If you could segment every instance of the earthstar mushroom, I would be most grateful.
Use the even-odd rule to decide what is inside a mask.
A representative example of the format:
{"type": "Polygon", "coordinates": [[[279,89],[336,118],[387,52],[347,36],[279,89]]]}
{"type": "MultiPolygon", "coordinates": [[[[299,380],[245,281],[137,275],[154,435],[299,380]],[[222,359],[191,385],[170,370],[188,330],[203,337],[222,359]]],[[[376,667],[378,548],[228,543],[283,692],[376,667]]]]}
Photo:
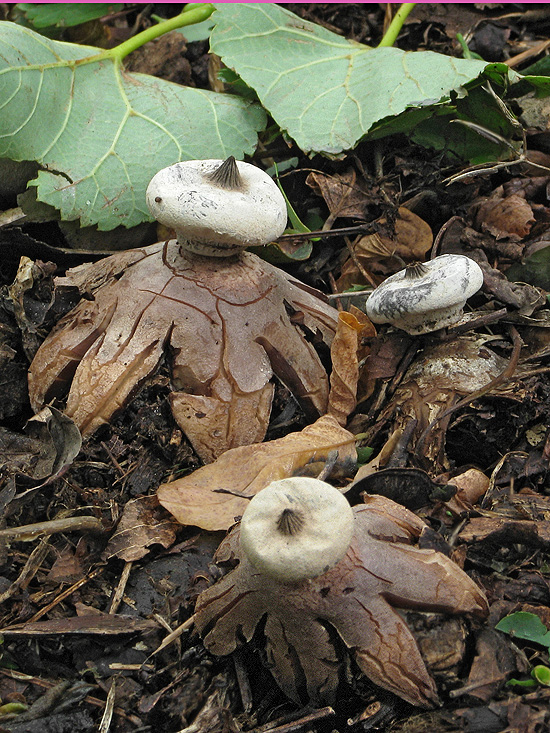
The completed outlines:
{"type": "Polygon", "coordinates": [[[343,510],[342,494],[331,485],[323,490],[323,502],[333,496],[337,513],[342,512],[344,518],[335,523],[332,538],[336,548],[330,559],[327,547],[311,554],[319,557],[310,572],[298,572],[295,577],[279,564],[292,557],[284,542],[310,555],[311,527],[300,537],[306,520],[314,520],[315,513],[297,518],[309,495],[314,505],[319,495],[318,480],[297,478],[274,482],[253,497],[242,518],[220,545],[215,558],[220,567],[231,568],[224,577],[199,595],[193,620],[207,647],[215,655],[227,655],[252,638],[262,620],[268,667],[286,696],[300,703],[331,704],[335,698],[342,670],[342,645],[350,651],[362,672],[372,681],[415,705],[430,707],[438,702],[437,689],[427,670],[412,633],[397,608],[486,616],[488,604],[481,590],[457,565],[439,552],[412,546],[426,525],[407,509],[381,496],[364,496],[365,504],[343,510]],[[341,521],[346,527],[351,510],[353,534],[340,560],[332,564],[343,548],[341,521]],[[266,536],[257,530],[266,524],[270,528],[266,536]],[[333,566],[317,575],[323,563],[333,566]],[[266,559],[272,547],[274,558],[272,562],[266,559]],[[249,523],[248,510],[255,519],[249,523]],[[264,503],[262,493],[268,492],[264,503]]]}
{"type": "Polygon", "coordinates": [[[95,263],[75,267],[57,282],[78,286],[85,299],[63,317],[38,350],[29,370],[29,391],[32,407],[37,413],[46,402],[67,397],[66,411],[86,437],[111,420],[166,358],[171,376],[170,405],[175,419],[203,461],[210,462],[227,449],[262,441],[268,426],[276,376],[289,389],[312,421],[325,412],[328,399],[328,374],[306,333],[329,347],[336,328],[337,313],[318,292],[244,249],[251,244],[266,244],[282,232],[286,223],[286,206],[280,191],[266,173],[249,164],[229,160],[185,161],[158,172],[149,185],[147,199],[155,216],[176,230],[177,238],[113,255],[95,263]]]}
{"type": "Polygon", "coordinates": [[[388,323],[413,335],[428,333],[452,325],[461,319],[466,300],[479,290],[483,283],[483,272],[475,261],[463,255],[445,254],[424,263],[415,263],[389,277],[371,293],[366,303],[366,313],[374,323],[388,323]]]}

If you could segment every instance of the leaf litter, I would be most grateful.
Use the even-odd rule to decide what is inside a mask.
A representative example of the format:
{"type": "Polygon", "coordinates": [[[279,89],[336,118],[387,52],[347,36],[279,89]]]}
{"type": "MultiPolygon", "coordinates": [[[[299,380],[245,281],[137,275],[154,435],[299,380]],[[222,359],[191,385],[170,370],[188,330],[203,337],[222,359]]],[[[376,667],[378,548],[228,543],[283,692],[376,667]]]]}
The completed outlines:
{"type": "MultiPolygon", "coordinates": [[[[275,382],[269,441],[228,451],[204,467],[170,413],[170,354],[164,353],[131,402],[97,435],[80,445],[53,439],[46,429],[29,440],[22,428],[31,415],[23,379],[28,359],[63,311],[71,310],[76,288],[91,295],[97,283],[54,283],[52,267],[26,263],[7,280],[1,299],[2,389],[15,396],[10,413],[4,398],[5,448],[0,501],[8,527],[23,530],[19,538],[0,536],[3,565],[0,578],[4,659],[0,683],[1,698],[43,703],[39,727],[62,725],[63,701],[74,704],[76,692],[55,687],[59,679],[83,679],[89,685],[81,698],[85,717],[71,721],[74,729],[96,729],[115,675],[113,730],[132,730],[141,724],[172,730],[278,728],[315,731],[429,726],[434,730],[534,729],[547,724],[548,692],[543,688],[526,694],[503,687],[508,676],[528,675],[534,661],[547,663],[547,652],[493,630],[499,619],[519,610],[534,613],[549,626],[550,580],[547,567],[550,392],[548,385],[549,325],[543,284],[514,274],[536,253],[544,250],[548,216],[545,175],[499,173],[498,181],[478,177],[444,188],[439,164],[405,141],[398,152],[381,147],[385,176],[365,175],[361,146],[342,163],[314,159],[322,174],[293,172],[288,189],[294,202],[299,192],[304,210],[320,209],[334,234],[338,227],[368,221],[373,231],[348,244],[344,235],[319,240],[310,259],[293,265],[292,274],[329,293],[331,270],[340,278],[331,288],[337,292],[353,284],[369,288],[407,262],[426,259],[432,254],[458,253],[473,257],[484,269],[485,288],[471,303],[474,330],[417,339],[381,327],[378,333],[343,314],[347,332],[333,343],[331,417],[308,418],[282,383],[275,382]],[[491,610],[487,623],[450,628],[443,616],[402,610],[444,703],[442,710],[419,714],[373,687],[348,663],[335,707],[313,719],[274,690],[270,675],[258,661],[265,652],[257,635],[253,655],[216,660],[190,629],[195,597],[220,575],[209,563],[227,528],[241,515],[250,494],[276,476],[323,472],[360,507],[360,490],[411,505],[427,526],[415,540],[419,548],[437,546],[465,569],[487,595],[491,610]],[[372,483],[354,490],[357,456],[364,446],[374,450],[374,458],[359,469],[372,483]],[[471,649],[445,669],[430,649],[471,649]],[[46,705],[45,680],[56,691],[56,706],[46,705]],[[173,630],[182,626],[179,636],[151,657],[173,630]],[[170,509],[181,525],[163,507],[170,486],[170,509]],[[343,190],[353,184],[353,198],[347,202],[343,190]]],[[[345,23],[345,11],[322,6],[308,9],[314,21],[345,23]]],[[[416,19],[403,38],[418,50],[417,32],[422,26],[433,43],[435,34],[416,19]]],[[[364,21],[353,31],[364,42],[364,21]]],[[[18,731],[14,718],[1,723],[18,731]]],[[[546,259],[538,267],[548,273],[546,259]]]]}

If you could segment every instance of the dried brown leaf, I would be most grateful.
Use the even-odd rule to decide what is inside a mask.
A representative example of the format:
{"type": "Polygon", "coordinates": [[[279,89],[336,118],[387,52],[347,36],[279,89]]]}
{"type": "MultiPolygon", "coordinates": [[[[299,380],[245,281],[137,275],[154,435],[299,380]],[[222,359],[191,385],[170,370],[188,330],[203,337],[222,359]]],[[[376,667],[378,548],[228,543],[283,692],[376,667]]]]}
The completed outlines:
{"type": "Polygon", "coordinates": [[[161,505],[173,514],[181,524],[197,526],[207,530],[227,530],[241,516],[248,503],[248,498],[242,498],[241,493],[250,498],[274,480],[304,473],[310,463],[317,474],[331,451],[338,451],[338,464],[344,468],[353,466],[356,460],[355,439],[353,435],[340,426],[334,417],[326,415],[301,431],[266,443],[240,447],[227,451],[213,463],[198,469],[188,476],[160,486],[158,492],[158,499],[161,505]],[[220,493],[219,489],[230,493],[220,493]]]}
{"type": "Polygon", "coordinates": [[[367,316],[357,309],[352,312],[340,312],[335,336],[332,343],[331,350],[332,371],[330,378],[330,390],[327,414],[334,416],[341,425],[345,426],[347,419],[357,404],[357,388],[359,377],[359,364],[358,351],[360,347],[362,338],[371,338],[375,336],[375,329],[367,316]]]}
{"type": "Polygon", "coordinates": [[[445,504],[446,511],[450,511],[459,516],[467,512],[484,496],[488,489],[490,484],[490,480],[483,472],[478,469],[472,468],[457,476],[449,479],[448,483],[456,486],[457,490],[456,495],[447,502],[445,504]]]}
{"type": "MultiPolygon", "coordinates": [[[[377,232],[360,237],[353,245],[353,249],[356,261],[350,258],[343,265],[341,274],[337,282],[338,290],[345,290],[353,285],[365,282],[358,267],[357,262],[368,271],[372,271],[376,274],[386,275],[403,267],[403,262],[423,261],[433,242],[433,235],[430,226],[420,217],[404,207],[399,207],[395,223],[395,230],[392,236],[377,232]]],[[[382,229],[386,224],[386,219],[380,219],[377,223],[382,229]]]]}
{"type": "Polygon", "coordinates": [[[62,550],[57,552],[57,556],[47,576],[48,583],[73,583],[83,578],[86,573],[84,568],[87,563],[83,563],[87,554],[83,552],[83,548],[88,548],[86,541],[82,537],[76,550],[71,545],[67,544],[62,550]]]}
{"type": "Polygon", "coordinates": [[[117,528],[106,547],[105,554],[107,558],[117,557],[127,562],[138,560],[148,554],[151,545],[159,544],[165,548],[170,547],[174,542],[178,526],[176,522],[165,516],[159,509],[156,498],[147,496],[127,502],[117,528]]]}
{"type": "Polygon", "coordinates": [[[346,173],[331,175],[319,172],[311,172],[307,177],[306,182],[318,195],[322,196],[330,212],[332,220],[341,217],[364,219],[366,206],[372,202],[372,196],[365,181],[357,181],[356,172],[350,168],[346,173]]]}
{"type": "Polygon", "coordinates": [[[550,547],[550,521],[541,519],[535,521],[529,520],[518,520],[505,518],[473,517],[459,534],[459,540],[466,543],[477,542],[484,540],[489,540],[496,543],[512,544],[516,543],[536,547],[541,547],[548,551],[550,547]]]}
{"type": "Polygon", "coordinates": [[[535,221],[532,208],[523,196],[516,194],[504,196],[502,188],[498,188],[488,199],[479,206],[476,215],[475,224],[483,231],[487,231],[497,239],[509,238],[515,241],[519,241],[528,235],[535,221]]]}
{"type": "Polygon", "coordinates": [[[9,470],[21,472],[31,479],[39,481],[44,480],[51,481],[68,467],[80,451],[82,440],[78,429],[71,419],[53,407],[46,407],[29,420],[25,428],[26,436],[0,427],[0,466],[9,466],[9,470]]]}

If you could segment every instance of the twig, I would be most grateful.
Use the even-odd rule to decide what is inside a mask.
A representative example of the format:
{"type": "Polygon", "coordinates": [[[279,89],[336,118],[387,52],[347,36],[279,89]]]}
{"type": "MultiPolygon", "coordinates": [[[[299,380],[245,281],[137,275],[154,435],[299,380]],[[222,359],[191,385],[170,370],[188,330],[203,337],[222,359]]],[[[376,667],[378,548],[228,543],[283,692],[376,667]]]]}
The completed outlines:
{"type": "Polygon", "coordinates": [[[328,230],[318,230],[307,232],[300,232],[289,234],[284,234],[279,237],[277,241],[297,239],[308,239],[313,237],[318,238],[327,238],[339,236],[351,235],[365,233],[372,233],[373,229],[373,225],[369,222],[364,224],[328,230]]]}
{"type": "Polygon", "coordinates": [[[99,733],[108,733],[111,723],[113,715],[116,691],[116,680],[113,679],[108,693],[102,718],[98,730],[99,733]]]}
{"type": "Polygon", "coordinates": [[[353,262],[359,271],[362,276],[375,288],[378,286],[374,279],[371,275],[364,267],[358,258],[352,245],[348,237],[346,235],[345,240],[346,246],[349,252],[351,258],[353,262]]]}
{"type": "Polygon", "coordinates": [[[108,614],[116,614],[117,611],[123,598],[126,587],[133,563],[130,561],[125,563],[118,583],[112,598],[108,614]]]}
{"type": "Polygon", "coordinates": [[[18,591],[27,587],[37,572],[48,553],[50,548],[48,537],[42,539],[38,545],[34,549],[29,556],[17,579],[0,595],[0,605],[7,600],[18,591]]]}
{"type": "Polygon", "coordinates": [[[73,531],[104,533],[104,528],[100,520],[95,517],[89,516],[77,516],[43,522],[0,530],[0,539],[4,538],[15,539],[18,541],[32,541],[42,535],[47,536],[58,533],[73,531]]]}
{"type": "Polygon", "coordinates": [[[156,650],[154,650],[150,656],[154,656],[164,649],[177,639],[185,631],[189,630],[193,626],[194,622],[194,615],[188,619],[181,624],[176,629],[166,636],[156,650]]]}
{"type": "Polygon", "coordinates": [[[49,611],[68,597],[75,591],[95,577],[103,571],[104,567],[102,566],[97,568],[66,589],[48,604],[41,609],[28,620],[29,623],[37,621],[49,612],[49,611]]]}
{"type": "Polygon", "coordinates": [[[296,719],[294,714],[262,726],[255,728],[253,733],[292,733],[311,724],[312,723],[335,715],[335,710],[331,707],[327,706],[311,713],[303,716],[296,719]],[[291,718],[289,722],[276,725],[283,720],[287,720],[291,718]]]}
{"type": "MultiPolygon", "coordinates": [[[[49,680],[19,672],[15,670],[11,670],[0,668],[0,674],[15,680],[38,686],[47,690],[52,688],[56,685],[49,680]]],[[[127,713],[121,708],[117,706],[114,710],[115,714],[121,717],[135,725],[138,725],[142,722],[135,716],[127,713]]],[[[82,701],[86,703],[99,708],[104,708],[105,702],[98,698],[88,695],[82,701]]]]}

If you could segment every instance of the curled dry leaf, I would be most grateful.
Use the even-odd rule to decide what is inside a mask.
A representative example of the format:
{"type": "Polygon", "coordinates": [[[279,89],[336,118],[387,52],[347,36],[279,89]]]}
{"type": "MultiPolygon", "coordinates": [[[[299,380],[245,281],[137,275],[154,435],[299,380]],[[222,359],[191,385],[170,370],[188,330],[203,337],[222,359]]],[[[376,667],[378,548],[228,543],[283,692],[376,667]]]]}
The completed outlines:
{"type": "Polygon", "coordinates": [[[506,195],[503,187],[498,187],[491,196],[481,203],[477,209],[475,221],[477,227],[492,234],[497,239],[510,239],[514,241],[519,241],[528,235],[535,221],[533,209],[524,196],[514,193],[506,195]]]}
{"type": "Polygon", "coordinates": [[[373,197],[372,192],[364,180],[358,181],[355,170],[350,169],[344,174],[329,175],[319,172],[311,172],[307,177],[306,182],[315,192],[323,197],[330,212],[329,224],[341,217],[365,219],[367,205],[376,202],[377,198],[373,197]]]}
{"type": "Polygon", "coordinates": [[[165,354],[170,355],[173,387],[171,403],[174,416],[203,460],[209,462],[231,447],[262,441],[268,424],[273,390],[271,379],[275,373],[290,389],[313,420],[326,410],[328,395],[328,377],[316,352],[286,312],[299,313],[302,326],[330,343],[335,329],[337,311],[323,301],[320,294],[249,253],[227,258],[204,257],[184,252],[175,239],[136,250],[115,254],[103,260],[70,271],[63,282],[74,282],[89,296],[63,318],[38,351],[30,367],[29,384],[31,403],[36,412],[47,402],[68,392],[66,414],[74,420],[85,438],[108,421],[157,367],[165,354]]]}
{"type": "Polygon", "coordinates": [[[175,521],[160,515],[158,503],[154,497],[146,496],[126,502],[122,516],[105,550],[106,558],[116,557],[127,562],[136,561],[148,554],[151,545],[159,544],[165,548],[170,547],[174,542],[178,526],[175,521]]]}
{"type": "MultiPolygon", "coordinates": [[[[373,274],[385,276],[402,268],[404,262],[424,261],[433,241],[433,235],[430,226],[420,217],[404,207],[399,207],[395,223],[395,231],[393,236],[379,232],[362,236],[353,244],[354,259],[350,258],[343,265],[341,274],[337,282],[338,289],[343,291],[356,284],[364,282],[364,278],[359,269],[358,264],[373,274]]],[[[385,218],[376,222],[383,229],[386,224],[385,218]]]]}
{"type": "Polygon", "coordinates": [[[264,629],[269,667],[279,685],[289,697],[299,702],[326,704],[334,700],[339,679],[340,649],[334,638],[334,630],[353,655],[362,672],[374,682],[416,705],[430,707],[438,702],[437,692],[408,626],[396,609],[409,608],[458,614],[470,613],[483,618],[487,612],[487,602],[482,592],[454,562],[436,551],[419,549],[411,544],[426,525],[413,514],[386,498],[366,496],[364,504],[354,508],[354,535],[347,553],[342,560],[323,575],[294,584],[284,584],[271,580],[253,567],[239,547],[239,524],[221,544],[216,556],[217,562],[238,566],[198,597],[194,621],[210,651],[218,655],[228,655],[244,641],[250,641],[260,621],[266,619],[264,629]]]}
{"type": "Polygon", "coordinates": [[[9,471],[16,471],[35,481],[50,481],[58,476],[69,466],[79,453],[81,446],[81,437],[78,429],[72,420],[58,410],[52,407],[46,407],[28,421],[25,430],[26,435],[0,427],[0,467],[9,471]]]}
{"type": "Polygon", "coordinates": [[[236,448],[228,451],[213,463],[198,469],[189,475],[159,487],[158,496],[160,504],[174,515],[179,522],[185,525],[195,525],[207,530],[227,530],[244,511],[249,499],[274,480],[300,474],[317,475],[331,452],[338,451],[337,467],[347,472],[356,464],[355,436],[340,426],[334,417],[326,415],[303,430],[269,442],[236,448]]]}
{"type": "Polygon", "coordinates": [[[334,416],[341,425],[345,425],[349,416],[357,404],[357,389],[359,378],[359,351],[361,347],[361,358],[365,358],[366,350],[361,343],[363,338],[375,337],[376,332],[374,327],[365,314],[352,306],[352,312],[340,312],[335,336],[332,343],[331,350],[332,371],[330,377],[330,390],[327,414],[334,416]]]}
{"type": "Polygon", "coordinates": [[[445,510],[452,513],[456,516],[462,516],[467,514],[473,507],[486,493],[490,485],[490,479],[479,469],[471,468],[457,476],[449,479],[448,483],[458,487],[455,496],[445,503],[445,510]]]}

